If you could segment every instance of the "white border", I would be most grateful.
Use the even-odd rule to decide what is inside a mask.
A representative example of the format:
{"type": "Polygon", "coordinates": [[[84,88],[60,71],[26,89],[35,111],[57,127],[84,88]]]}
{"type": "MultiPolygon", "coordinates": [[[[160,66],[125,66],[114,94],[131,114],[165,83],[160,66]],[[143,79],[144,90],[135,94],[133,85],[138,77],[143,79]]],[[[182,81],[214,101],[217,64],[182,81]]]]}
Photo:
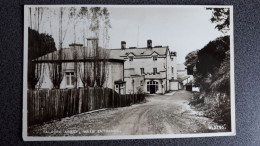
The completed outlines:
{"type": "Polygon", "coordinates": [[[61,141],[82,140],[103,140],[126,139],[147,139],[170,138],[179,138],[198,137],[202,137],[225,136],[236,136],[235,113],[235,91],[234,68],[234,45],[233,10],[233,6],[209,5],[25,5],[24,8],[24,47],[23,82],[23,130],[22,134],[24,142],[25,141],[61,141]],[[137,7],[141,8],[145,7],[150,8],[199,8],[203,7],[222,8],[230,8],[230,76],[230,81],[231,89],[230,87],[231,99],[231,132],[206,133],[188,134],[172,134],[150,135],[140,135],[118,136],[73,136],[67,137],[63,136],[57,137],[56,136],[50,137],[28,136],[27,125],[27,73],[28,67],[27,69],[28,61],[28,29],[27,31],[28,21],[25,19],[28,19],[28,7],[38,7],[44,7],[82,7],[82,6],[91,7],[95,6],[100,7],[104,6],[107,7],[137,7]]]}

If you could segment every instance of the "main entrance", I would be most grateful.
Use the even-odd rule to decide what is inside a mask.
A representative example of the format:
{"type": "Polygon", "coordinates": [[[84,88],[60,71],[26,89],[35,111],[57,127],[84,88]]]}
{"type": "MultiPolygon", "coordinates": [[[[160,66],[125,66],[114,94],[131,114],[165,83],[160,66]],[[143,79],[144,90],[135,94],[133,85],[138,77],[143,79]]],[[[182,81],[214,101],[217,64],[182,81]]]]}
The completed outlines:
{"type": "Polygon", "coordinates": [[[158,82],[156,81],[150,81],[148,82],[147,83],[147,91],[151,93],[149,94],[153,94],[157,92],[156,91],[158,90],[158,82]]]}

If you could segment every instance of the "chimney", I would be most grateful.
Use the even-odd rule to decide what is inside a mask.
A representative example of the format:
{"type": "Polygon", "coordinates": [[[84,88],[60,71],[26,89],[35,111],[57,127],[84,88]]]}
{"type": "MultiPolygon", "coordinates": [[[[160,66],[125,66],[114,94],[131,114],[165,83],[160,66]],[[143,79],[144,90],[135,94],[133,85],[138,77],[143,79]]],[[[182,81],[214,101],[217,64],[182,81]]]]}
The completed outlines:
{"type": "Polygon", "coordinates": [[[98,38],[87,38],[87,52],[85,53],[87,53],[89,57],[94,57],[95,55],[95,53],[98,48],[98,38]]]}
{"type": "Polygon", "coordinates": [[[69,48],[72,49],[79,49],[83,47],[83,44],[79,44],[74,43],[70,44],[69,43],[69,48]]]}
{"type": "Polygon", "coordinates": [[[150,48],[151,50],[152,46],[152,40],[147,40],[147,48],[150,48]]]}
{"type": "Polygon", "coordinates": [[[171,54],[169,55],[173,56],[177,56],[177,53],[173,51],[169,53],[171,54]]]}
{"type": "Polygon", "coordinates": [[[126,42],[125,41],[121,41],[121,49],[126,49],[126,42]]]}

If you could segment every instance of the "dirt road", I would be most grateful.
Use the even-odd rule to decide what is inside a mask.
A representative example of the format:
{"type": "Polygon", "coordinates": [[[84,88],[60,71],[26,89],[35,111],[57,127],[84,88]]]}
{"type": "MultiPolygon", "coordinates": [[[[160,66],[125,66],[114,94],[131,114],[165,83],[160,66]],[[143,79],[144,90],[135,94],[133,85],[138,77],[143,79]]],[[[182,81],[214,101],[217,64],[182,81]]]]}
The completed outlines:
{"type": "Polygon", "coordinates": [[[129,135],[152,134],[181,134],[209,132],[216,132],[225,131],[225,129],[218,128],[219,126],[210,119],[200,116],[200,113],[190,108],[188,104],[191,97],[192,93],[183,90],[181,91],[174,92],[164,95],[152,95],[147,97],[147,102],[141,104],[133,105],[129,107],[111,109],[92,113],[87,113],[66,118],[42,125],[30,128],[28,134],[35,136],[72,136],[107,135],[129,135]]]}

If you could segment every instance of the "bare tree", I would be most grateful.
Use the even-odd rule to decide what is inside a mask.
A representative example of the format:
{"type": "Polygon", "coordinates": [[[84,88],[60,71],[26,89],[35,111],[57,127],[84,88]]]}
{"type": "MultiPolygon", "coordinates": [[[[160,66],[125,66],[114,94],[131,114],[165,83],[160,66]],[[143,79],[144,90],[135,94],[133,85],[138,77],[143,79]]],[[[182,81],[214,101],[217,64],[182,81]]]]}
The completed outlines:
{"type": "Polygon", "coordinates": [[[43,48],[40,46],[42,39],[40,38],[41,36],[39,32],[40,25],[42,21],[43,11],[44,13],[44,8],[38,7],[37,6],[32,13],[32,9],[33,8],[29,8],[30,17],[29,15],[29,17],[30,25],[28,29],[29,33],[28,46],[28,50],[30,50],[30,52],[28,54],[28,84],[30,89],[35,89],[35,87],[38,83],[38,87],[41,87],[43,80],[43,74],[45,69],[45,65],[40,63],[38,63],[39,59],[39,54],[43,54],[41,53],[44,52],[43,48]],[[34,18],[35,19],[32,19],[32,14],[33,12],[34,18]],[[35,32],[31,29],[35,29],[36,32],[35,32]],[[34,23],[34,28],[33,25],[33,21],[34,23]]]}
{"type": "Polygon", "coordinates": [[[59,89],[63,78],[64,78],[64,68],[66,68],[66,63],[63,63],[63,61],[66,57],[67,56],[63,53],[63,49],[58,50],[56,53],[51,53],[51,63],[48,64],[50,76],[51,82],[52,80],[53,86],[54,88],[59,89]]]}
{"type": "Polygon", "coordinates": [[[96,67],[96,77],[97,75],[96,81],[96,85],[99,87],[103,87],[104,83],[105,83],[106,79],[108,76],[108,68],[107,70],[108,63],[107,65],[109,54],[108,50],[102,48],[98,48],[97,51],[96,60],[97,58],[96,67]]]}
{"type": "Polygon", "coordinates": [[[88,35],[89,20],[89,14],[90,16],[89,9],[86,7],[81,7],[79,11],[78,15],[80,19],[83,23],[82,24],[82,33],[83,31],[82,35],[83,41],[83,46],[85,46],[86,36],[87,33],[88,35]],[[87,30],[86,28],[87,26],[87,30]]]}
{"type": "Polygon", "coordinates": [[[54,88],[58,89],[59,88],[65,73],[65,71],[67,64],[62,60],[65,60],[67,56],[64,51],[63,47],[63,43],[67,32],[68,28],[69,21],[67,19],[67,26],[66,24],[64,28],[63,22],[64,14],[66,13],[67,9],[68,8],[62,7],[61,7],[58,12],[59,26],[59,49],[56,54],[54,53],[51,54],[51,62],[49,65],[50,77],[52,81],[54,88]]]}
{"type": "Polygon", "coordinates": [[[100,48],[97,46],[93,48],[94,50],[94,78],[96,85],[97,86],[102,87],[108,75],[107,69],[106,68],[107,64],[107,60],[109,56],[108,50],[107,52],[106,49],[108,46],[109,37],[108,33],[108,29],[111,28],[109,16],[109,12],[108,12],[107,8],[93,7],[91,9],[90,7],[91,15],[91,20],[90,29],[95,37],[98,38],[102,37],[103,43],[103,47],[105,48],[100,48]],[[103,30],[103,33],[101,34],[100,35],[100,30],[103,30]]]}

